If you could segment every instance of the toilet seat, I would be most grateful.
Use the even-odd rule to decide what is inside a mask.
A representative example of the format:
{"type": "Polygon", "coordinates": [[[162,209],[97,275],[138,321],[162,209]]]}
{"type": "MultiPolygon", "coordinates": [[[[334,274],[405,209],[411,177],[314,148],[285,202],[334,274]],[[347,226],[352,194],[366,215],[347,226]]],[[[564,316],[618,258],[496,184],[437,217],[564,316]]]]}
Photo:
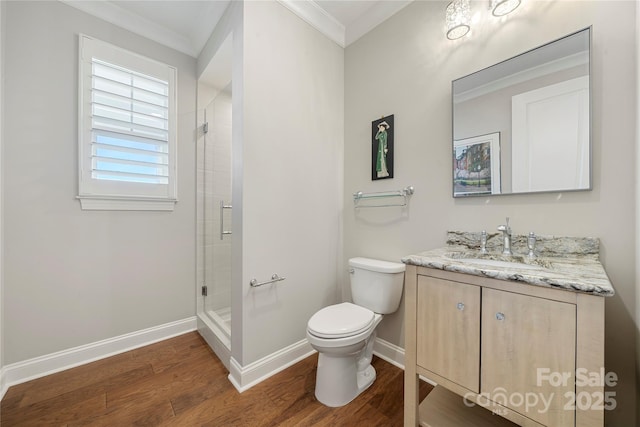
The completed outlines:
{"type": "Polygon", "coordinates": [[[375,315],[373,311],[351,303],[342,303],[329,306],[320,310],[313,315],[308,322],[307,328],[309,333],[317,337],[331,339],[349,337],[360,333],[369,329],[374,322],[375,315]]]}

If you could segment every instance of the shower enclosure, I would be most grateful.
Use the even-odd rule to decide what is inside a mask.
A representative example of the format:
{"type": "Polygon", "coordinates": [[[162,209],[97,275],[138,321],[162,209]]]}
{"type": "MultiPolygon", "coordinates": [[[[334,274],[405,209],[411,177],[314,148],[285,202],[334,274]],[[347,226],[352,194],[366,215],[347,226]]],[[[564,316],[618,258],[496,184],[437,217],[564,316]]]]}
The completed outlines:
{"type": "Polygon", "coordinates": [[[231,330],[231,301],[232,219],[232,102],[231,83],[227,80],[225,86],[221,88],[220,79],[208,78],[206,71],[198,82],[198,131],[196,156],[197,172],[197,269],[198,291],[197,306],[198,330],[224,364],[228,367],[230,356],[231,330]]]}

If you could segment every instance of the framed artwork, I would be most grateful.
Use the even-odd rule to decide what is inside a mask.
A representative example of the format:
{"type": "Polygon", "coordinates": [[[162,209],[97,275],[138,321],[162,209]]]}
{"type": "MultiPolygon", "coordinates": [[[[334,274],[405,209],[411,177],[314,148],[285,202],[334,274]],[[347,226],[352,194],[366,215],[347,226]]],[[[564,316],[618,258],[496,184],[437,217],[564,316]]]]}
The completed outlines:
{"type": "Polygon", "coordinates": [[[501,190],[500,182],[500,132],[477,136],[458,140],[454,140],[453,155],[453,175],[454,197],[470,195],[493,194],[500,194],[501,190]]]}
{"type": "Polygon", "coordinates": [[[372,180],[386,179],[393,178],[394,167],[393,163],[394,157],[394,115],[390,115],[372,122],[372,132],[371,147],[372,159],[371,164],[372,180]]]}

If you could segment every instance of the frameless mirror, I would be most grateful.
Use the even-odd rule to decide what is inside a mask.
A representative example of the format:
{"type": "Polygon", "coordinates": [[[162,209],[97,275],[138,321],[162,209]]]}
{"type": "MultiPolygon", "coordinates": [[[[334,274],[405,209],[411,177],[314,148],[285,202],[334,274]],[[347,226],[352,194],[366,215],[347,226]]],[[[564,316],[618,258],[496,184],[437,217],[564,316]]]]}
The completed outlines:
{"type": "Polygon", "coordinates": [[[590,59],[591,29],[587,28],[452,82],[453,128],[453,197],[523,193],[586,190],[591,189],[590,99],[590,59]]]}

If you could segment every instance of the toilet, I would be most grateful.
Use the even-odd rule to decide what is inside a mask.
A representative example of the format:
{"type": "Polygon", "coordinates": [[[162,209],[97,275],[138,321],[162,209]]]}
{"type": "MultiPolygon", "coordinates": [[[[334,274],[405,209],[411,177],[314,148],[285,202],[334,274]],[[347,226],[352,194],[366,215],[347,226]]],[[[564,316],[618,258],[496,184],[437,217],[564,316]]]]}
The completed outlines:
{"type": "Polygon", "coordinates": [[[337,407],[345,405],[353,400],[373,383],[376,377],[375,369],[371,364],[374,343],[376,335],[375,330],[384,315],[395,312],[399,306],[403,289],[405,264],[358,257],[349,260],[350,283],[353,303],[346,302],[325,307],[314,314],[309,320],[307,326],[307,338],[311,346],[319,353],[316,379],[315,396],[323,404],[330,407],[337,407]]]}

